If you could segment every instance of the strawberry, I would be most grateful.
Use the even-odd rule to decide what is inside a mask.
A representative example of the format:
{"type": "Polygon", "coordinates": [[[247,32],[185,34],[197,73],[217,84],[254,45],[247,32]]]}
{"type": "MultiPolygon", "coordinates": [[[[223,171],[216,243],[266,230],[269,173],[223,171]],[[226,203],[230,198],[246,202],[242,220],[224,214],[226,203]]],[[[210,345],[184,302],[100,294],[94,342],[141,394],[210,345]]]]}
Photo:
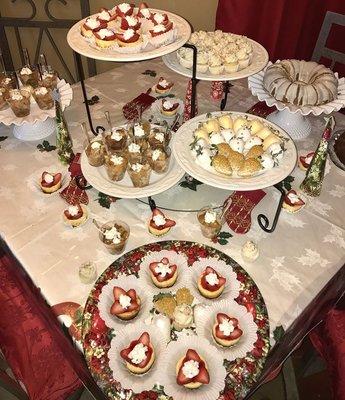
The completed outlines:
{"type": "Polygon", "coordinates": [[[285,197],[284,202],[293,207],[296,206],[301,206],[305,205],[305,202],[299,197],[298,196],[298,201],[294,202],[291,201],[289,197],[289,194],[292,194],[297,196],[297,192],[295,190],[291,190],[287,192],[285,197]]]}
{"type": "Polygon", "coordinates": [[[184,385],[193,382],[198,382],[204,384],[208,384],[210,380],[209,374],[206,368],[205,363],[194,349],[188,349],[187,353],[183,360],[180,368],[178,372],[176,380],[179,385],[184,385]],[[199,362],[199,374],[193,378],[187,378],[183,373],[183,366],[185,362],[192,360],[199,362]]]}
{"type": "Polygon", "coordinates": [[[130,26],[127,19],[126,18],[122,18],[121,23],[121,29],[125,30],[130,29],[134,29],[132,30],[136,31],[140,28],[141,24],[139,20],[135,17],[134,17],[136,20],[137,21],[135,25],[134,26],[130,26]]]}
{"type": "Polygon", "coordinates": [[[139,34],[134,31],[135,30],[131,28],[129,29],[133,30],[133,36],[126,40],[124,37],[124,33],[115,33],[116,38],[121,42],[126,43],[133,43],[139,40],[140,36],[139,34]]]}
{"type": "Polygon", "coordinates": [[[60,173],[55,173],[57,174],[50,173],[45,171],[45,172],[42,173],[41,181],[41,185],[45,187],[51,187],[56,185],[60,182],[62,178],[62,174],[60,173]],[[47,175],[51,175],[53,177],[53,181],[50,183],[46,182],[45,179],[45,178],[47,175]]]}
{"type": "Polygon", "coordinates": [[[179,105],[178,101],[177,103],[173,103],[173,104],[172,108],[167,108],[165,107],[165,103],[168,101],[163,99],[162,102],[162,106],[163,110],[168,111],[172,111],[176,110],[179,106],[179,105]]]}
{"type": "Polygon", "coordinates": [[[304,168],[308,169],[309,166],[311,161],[310,162],[306,162],[306,159],[312,158],[314,156],[315,152],[311,152],[309,153],[305,156],[300,156],[300,161],[304,168]]]}
{"type": "Polygon", "coordinates": [[[228,314],[222,313],[218,313],[216,317],[217,321],[218,324],[222,323],[223,320],[231,320],[234,326],[237,327],[238,325],[238,320],[236,318],[232,318],[227,315],[228,314]]]}
{"type": "Polygon", "coordinates": [[[153,210],[152,217],[149,224],[150,224],[151,227],[158,230],[162,230],[168,228],[170,228],[176,225],[176,223],[174,220],[168,219],[165,216],[159,209],[156,208],[153,210]],[[158,216],[158,215],[162,216],[165,220],[165,223],[166,224],[157,226],[154,221],[153,217],[158,216]]]}
{"type": "Polygon", "coordinates": [[[107,23],[112,19],[112,15],[110,14],[109,10],[103,7],[102,7],[99,12],[99,14],[103,12],[103,11],[107,13],[109,17],[108,19],[103,19],[105,20],[101,19],[101,18],[98,14],[97,19],[97,20],[103,23],[107,23]]]}
{"type": "Polygon", "coordinates": [[[140,339],[132,341],[128,347],[120,351],[120,356],[126,361],[131,364],[140,368],[144,368],[148,363],[150,360],[152,356],[153,350],[150,340],[150,336],[147,332],[143,332],[139,338],[140,339]],[[135,364],[131,362],[133,361],[129,358],[129,355],[134,348],[138,343],[142,343],[144,345],[148,348],[145,354],[146,358],[139,364],[135,364]]]}
{"type": "Polygon", "coordinates": [[[114,33],[110,36],[102,37],[98,34],[98,31],[94,31],[94,35],[99,39],[101,40],[108,41],[115,40],[116,36],[116,33],[111,30],[112,29],[108,29],[106,30],[111,31],[114,33]]]}
{"type": "Polygon", "coordinates": [[[133,289],[128,290],[127,292],[123,289],[119,287],[114,287],[113,289],[114,301],[113,305],[111,306],[110,313],[113,315],[117,315],[122,314],[125,312],[131,312],[138,309],[140,307],[138,303],[136,291],[133,289]],[[122,307],[119,301],[120,295],[126,295],[130,297],[131,299],[131,304],[125,309],[122,307]]]}
{"type": "Polygon", "coordinates": [[[167,90],[171,88],[174,84],[174,83],[166,81],[167,80],[163,77],[160,77],[158,82],[157,84],[157,88],[163,90],[167,90]],[[169,84],[166,86],[161,86],[160,83],[164,81],[165,81],[169,84]]]}
{"type": "Polygon", "coordinates": [[[173,23],[171,22],[169,22],[165,25],[163,26],[165,27],[164,31],[156,32],[153,30],[151,30],[149,31],[152,37],[155,37],[160,35],[161,34],[165,33],[169,31],[173,28],[173,23]]]}
{"type": "Polygon", "coordinates": [[[150,337],[148,332],[143,332],[141,336],[139,337],[138,341],[144,345],[145,346],[149,346],[150,342],[150,337]]]}
{"type": "Polygon", "coordinates": [[[202,274],[201,279],[201,283],[202,287],[209,291],[213,292],[219,290],[220,287],[224,286],[226,282],[226,278],[223,277],[218,274],[212,267],[208,266],[202,274]],[[218,280],[218,284],[212,285],[211,285],[207,282],[206,277],[206,276],[211,273],[215,273],[217,276],[218,280]]]}
{"type": "Polygon", "coordinates": [[[158,265],[160,263],[167,265],[169,264],[169,260],[165,257],[159,262],[154,262],[150,263],[149,268],[152,273],[159,282],[167,281],[168,280],[175,274],[177,270],[177,266],[175,265],[170,265],[170,273],[167,274],[163,277],[160,273],[156,273],[155,269],[158,265]]]}

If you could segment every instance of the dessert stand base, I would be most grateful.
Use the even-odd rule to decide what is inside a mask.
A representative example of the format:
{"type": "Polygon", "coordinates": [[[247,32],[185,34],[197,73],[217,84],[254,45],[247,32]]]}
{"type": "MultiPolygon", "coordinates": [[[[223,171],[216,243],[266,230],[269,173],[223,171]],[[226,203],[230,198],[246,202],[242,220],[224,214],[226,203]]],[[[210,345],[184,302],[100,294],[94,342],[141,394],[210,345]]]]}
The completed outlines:
{"type": "Polygon", "coordinates": [[[311,134],[311,125],[308,119],[300,113],[291,113],[287,108],[281,111],[278,110],[271,114],[265,119],[276,124],[287,132],[294,141],[303,140],[311,134]]]}
{"type": "Polygon", "coordinates": [[[13,131],[14,136],[19,140],[28,141],[35,141],[43,139],[49,136],[55,132],[56,123],[54,118],[48,118],[44,121],[39,121],[35,123],[31,124],[25,124],[18,126],[14,126],[13,131]]]}

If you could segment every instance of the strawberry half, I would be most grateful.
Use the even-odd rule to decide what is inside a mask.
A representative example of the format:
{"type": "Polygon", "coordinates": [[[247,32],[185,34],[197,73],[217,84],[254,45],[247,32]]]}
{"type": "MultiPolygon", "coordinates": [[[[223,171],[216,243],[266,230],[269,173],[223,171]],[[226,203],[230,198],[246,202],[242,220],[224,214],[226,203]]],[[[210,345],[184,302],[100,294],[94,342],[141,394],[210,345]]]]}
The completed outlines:
{"type": "Polygon", "coordinates": [[[165,78],[164,77],[160,77],[158,82],[156,86],[158,89],[165,90],[171,89],[173,87],[174,83],[170,82],[169,81],[167,86],[161,86],[160,83],[164,81],[166,81],[167,82],[165,78]]]}
{"type": "Polygon", "coordinates": [[[170,228],[176,225],[176,222],[173,220],[166,218],[165,216],[159,209],[155,208],[153,211],[152,217],[150,221],[150,226],[155,229],[160,230],[167,229],[165,228],[170,228]],[[158,216],[156,215],[160,215],[163,216],[165,220],[165,224],[163,225],[157,226],[154,221],[153,217],[158,216]]]}
{"type": "Polygon", "coordinates": [[[99,30],[107,28],[107,23],[103,21],[99,20],[100,24],[98,27],[93,29],[88,26],[87,23],[87,19],[86,21],[83,25],[83,27],[86,31],[87,30],[95,32],[99,31],[99,30]]]}
{"type": "Polygon", "coordinates": [[[305,156],[300,156],[300,161],[304,168],[308,169],[308,168],[313,157],[315,153],[316,152],[311,152],[309,153],[305,156]],[[308,159],[311,158],[310,162],[306,162],[307,158],[308,159]]]}
{"type": "Polygon", "coordinates": [[[157,13],[155,13],[151,15],[151,21],[155,24],[153,25],[158,25],[160,24],[165,25],[169,23],[169,20],[167,14],[160,14],[164,17],[163,21],[160,22],[156,20],[157,13]]]}
{"type": "Polygon", "coordinates": [[[232,318],[230,317],[226,314],[222,313],[218,313],[216,317],[217,322],[217,326],[215,328],[215,332],[217,337],[221,339],[228,340],[235,340],[241,337],[243,333],[243,332],[238,326],[238,321],[236,318],[232,318]],[[229,335],[225,335],[220,329],[219,326],[223,321],[224,320],[231,321],[234,328],[233,332],[229,335]]]}
{"type": "Polygon", "coordinates": [[[177,265],[170,265],[170,273],[167,274],[163,277],[160,273],[156,273],[155,268],[159,265],[157,264],[162,263],[166,265],[169,265],[169,260],[165,257],[158,262],[154,262],[150,263],[149,268],[152,273],[159,282],[167,281],[168,280],[176,273],[177,269],[177,265]]]}
{"type": "Polygon", "coordinates": [[[136,24],[134,26],[129,24],[129,23],[125,16],[125,18],[122,18],[120,27],[124,30],[130,29],[134,29],[132,30],[136,31],[140,28],[141,24],[137,17],[132,17],[136,19],[136,24]]]}
{"type": "Polygon", "coordinates": [[[296,206],[301,206],[305,205],[305,203],[299,196],[297,202],[292,202],[289,197],[289,194],[292,194],[298,196],[296,191],[295,190],[291,190],[287,192],[284,201],[285,203],[293,207],[296,206]]]}
{"type": "Polygon", "coordinates": [[[132,341],[128,347],[120,351],[120,356],[126,361],[131,364],[140,368],[144,368],[149,362],[152,356],[153,350],[153,348],[150,341],[150,337],[148,333],[147,332],[143,332],[139,338],[139,339],[132,341]],[[139,364],[134,364],[130,358],[129,359],[129,355],[136,345],[140,344],[138,343],[142,343],[145,346],[147,346],[147,350],[145,354],[146,358],[139,364]]]}
{"type": "Polygon", "coordinates": [[[177,374],[176,382],[180,385],[184,385],[193,382],[198,382],[203,384],[207,384],[211,381],[210,380],[209,374],[206,368],[205,363],[194,349],[188,349],[186,355],[182,361],[181,366],[177,374]],[[192,360],[199,362],[199,374],[196,376],[192,378],[187,378],[183,373],[183,367],[185,362],[189,361],[192,360]]]}
{"type": "Polygon", "coordinates": [[[179,103],[173,103],[173,106],[171,108],[167,108],[166,109],[165,104],[168,100],[164,100],[163,98],[162,103],[162,107],[164,111],[172,111],[176,110],[179,106],[179,103]]]}
{"type": "Polygon", "coordinates": [[[83,215],[83,211],[80,204],[78,203],[73,206],[76,206],[78,209],[78,211],[76,215],[71,215],[69,211],[69,209],[64,210],[64,215],[65,215],[67,219],[72,220],[76,220],[82,217],[83,215]]]}
{"type": "Polygon", "coordinates": [[[152,37],[155,37],[165,33],[169,31],[173,28],[173,23],[171,22],[169,22],[165,25],[163,25],[165,29],[161,31],[157,32],[156,32],[153,30],[151,30],[149,31],[152,37]]]}
{"type": "Polygon", "coordinates": [[[105,8],[101,8],[97,17],[97,20],[104,23],[107,23],[113,19],[113,18],[109,10],[105,8]],[[108,19],[102,19],[99,14],[101,13],[103,12],[107,13],[108,17],[108,19]]]}
{"type": "Polygon", "coordinates": [[[41,185],[44,187],[52,187],[56,185],[60,182],[62,178],[62,174],[60,173],[52,174],[54,173],[44,172],[42,174],[41,181],[41,185]],[[53,177],[53,181],[50,183],[46,182],[45,179],[45,178],[47,175],[51,175],[53,177]]]}
{"type": "Polygon", "coordinates": [[[223,277],[218,274],[212,267],[208,266],[202,274],[201,279],[201,284],[203,288],[209,291],[213,292],[219,290],[220,287],[225,285],[226,281],[226,278],[223,277]],[[216,274],[219,282],[217,283],[219,284],[211,285],[206,281],[206,276],[212,273],[216,274]]]}
{"type": "Polygon", "coordinates": [[[120,287],[113,287],[114,302],[109,312],[113,315],[117,315],[122,314],[126,312],[131,312],[139,309],[139,307],[137,295],[135,290],[133,289],[126,291],[120,287]],[[130,297],[131,299],[131,304],[125,310],[121,305],[119,299],[120,299],[120,295],[126,295],[130,297]]]}
{"type": "Polygon", "coordinates": [[[115,34],[117,39],[121,42],[126,43],[133,43],[139,40],[140,36],[139,34],[134,31],[135,30],[131,28],[129,29],[133,31],[133,36],[126,40],[124,37],[124,32],[122,33],[117,33],[115,34]]]}

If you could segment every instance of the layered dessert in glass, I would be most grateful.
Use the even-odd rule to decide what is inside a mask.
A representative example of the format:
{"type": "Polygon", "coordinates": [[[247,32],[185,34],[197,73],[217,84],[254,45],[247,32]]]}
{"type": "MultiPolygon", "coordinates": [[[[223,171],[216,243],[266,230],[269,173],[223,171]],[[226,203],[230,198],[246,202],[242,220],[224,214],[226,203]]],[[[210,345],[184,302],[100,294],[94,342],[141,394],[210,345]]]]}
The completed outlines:
{"type": "Polygon", "coordinates": [[[222,225],[220,213],[216,211],[210,207],[204,207],[198,212],[197,216],[203,236],[207,238],[213,238],[217,236],[221,229],[222,225]]]}
{"type": "Polygon", "coordinates": [[[34,98],[40,109],[44,110],[48,110],[54,107],[54,102],[51,89],[44,87],[39,87],[35,89],[34,90],[32,94],[34,98]]]}
{"type": "Polygon", "coordinates": [[[149,185],[150,178],[151,172],[151,167],[148,161],[145,157],[142,157],[138,162],[134,163],[129,163],[127,169],[130,177],[132,181],[134,187],[144,187],[149,185]]]}
{"type": "Polygon", "coordinates": [[[130,229],[128,225],[122,221],[117,220],[111,221],[106,223],[101,226],[101,230],[99,233],[99,237],[111,255],[112,254],[119,254],[123,251],[125,247],[130,233],[130,229]]]}
{"type": "Polygon", "coordinates": [[[7,101],[11,108],[14,114],[18,117],[24,117],[30,114],[30,100],[22,94],[20,90],[16,89],[13,89],[9,91],[9,95],[8,96],[7,101]]]}

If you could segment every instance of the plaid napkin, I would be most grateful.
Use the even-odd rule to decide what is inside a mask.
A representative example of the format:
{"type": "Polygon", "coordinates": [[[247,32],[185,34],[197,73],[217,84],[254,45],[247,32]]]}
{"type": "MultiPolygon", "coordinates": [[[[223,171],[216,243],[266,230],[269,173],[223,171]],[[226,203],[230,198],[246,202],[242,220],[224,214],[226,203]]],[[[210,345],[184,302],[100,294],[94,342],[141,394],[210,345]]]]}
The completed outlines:
{"type": "Polygon", "coordinates": [[[136,119],[138,119],[140,115],[138,114],[142,114],[145,110],[149,108],[156,99],[155,97],[151,96],[147,93],[142,93],[134,99],[132,100],[128,103],[124,105],[122,110],[125,118],[130,121],[136,119]]]}

